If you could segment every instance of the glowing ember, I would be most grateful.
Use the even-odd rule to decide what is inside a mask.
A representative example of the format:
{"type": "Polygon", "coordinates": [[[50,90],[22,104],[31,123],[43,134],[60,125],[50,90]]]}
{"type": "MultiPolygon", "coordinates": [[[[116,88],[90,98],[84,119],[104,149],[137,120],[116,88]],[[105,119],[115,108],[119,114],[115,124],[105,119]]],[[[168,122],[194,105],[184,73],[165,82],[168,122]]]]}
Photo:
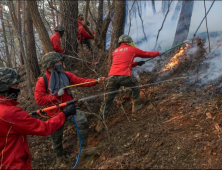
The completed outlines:
{"type": "Polygon", "coordinates": [[[184,47],[181,47],[179,52],[172,57],[169,62],[165,67],[163,71],[164,71],[168,70],[172,68],[179,63],[179,61],[178,57],[184,54],[184,52],[188,47],[190,45],[186,44],[186,47],[182,48],[184,47]]]}

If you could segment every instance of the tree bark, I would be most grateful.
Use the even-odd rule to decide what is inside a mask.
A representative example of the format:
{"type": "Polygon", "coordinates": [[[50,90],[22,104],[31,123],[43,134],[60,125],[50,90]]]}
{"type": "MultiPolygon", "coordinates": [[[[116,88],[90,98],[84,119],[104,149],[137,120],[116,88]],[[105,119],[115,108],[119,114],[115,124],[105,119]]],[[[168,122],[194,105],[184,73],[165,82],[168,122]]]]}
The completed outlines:
{"type": "Polygon", "coordinates": [[[3,15],[3,9],[1,3],[0,5],[0,14],[2,29],[3,35],[5,47],[5,52],[7,60],[6,66],[8,67],[12,67],[12,63],[10,53],[9,55],[8,44],[6,35],[5,26],[3,15]]]}
{"type": "Polygon", "coordinates": [[[23,56],[24,56],[24,61],[26,73],[28,82],[28,87],[30,100],[32,97],[32,87],[31,82],[29,69],[25,54],[25,52],[23,44],[22,36],[20,32],[19,32],[17,28],[18,22],[16,17],[15,12],[12,7],[13,5],[13,1],[9,1],[7,2],[9,9],[10,14],[12,21],[12,23],[16,33],[17,37],[19,41],[19,45],[23,56]]]}
{"type": "MultiPolygon", "coordinates": [[[[50,10],[51,10],[50,13],[51,11],[51,16],[52,20],[53,30],[55,29],[55,16],[54,11],[51,7],[50,10]]],[[[50,0],[49,4],[50,2],[53,7],[54,5],[53,4],[53,0],[50,0]]]]}
{"type": "Polygon", "coordinates": [[[27,45],[26,52],[27,58],[29,65],[29,66],[31,73],[31,77],[33,81],[37,80],[37,79],[41,72],[40,71],[38,64],[37,56],[36,52],[35,39],[33,26],[33,22],[31,17],[30,12],[27,5],[26,6],[25,11],[26,15],[25,20],[25,25],[26,35],[27,45]]]}
{"type": "Polygon", "coordinates": [[[173,46],[187,39],[187,38],[189,31],[190,25],[193,9],[194,4],[194,0],[190,0],[188,1],[184,0],[182,4],[182,7],[178,23],[175,36],[174,39],[173,46]]]}
{"type": "Polygon", "coordinates": [[[57,6],[57,2],[54,0],[55,7],[56,11],[55,10],[56,20],[56,25],[59,25],[59,15],[57,11],[58,10],[57,6]]]}
{"type": "Polygon", "coordinates": [[[37,3],[38,2],[29,0],[28,2],[27,0],[27,4],[33,21],[35,27],[39,35],[39,39],[41,40],[44,51],[46,53],[53,51],[54,51],[53,47],[52,47],[48,33],[41,18],[40,14],[38,10],[37,3]]]}
{"type": "Polygon", "coordinates": [[[88,13],[90,0],[86,0],[85,10],[84,19],[84,24],[85,26],[88,18],[88,13]]]}
{"type": "Polygon", "coordinates": [[[171,20],[173,21],[174,19],[174,21],[178,19],[179,13],[181,9],[182,4],[182,0],[179,0],[177,3],[176,7],[172,16],[171,20]]]}
{"type": "Polygon", "coordinates": [[[120,1],[116,1],[115,4],[115,10],[113,23],[113,27],[112,31],[110,47],[109,52],[108,65],[108,69],[109,71],[112,61],[112,54],[115,49],[119,46],[118,41],[119,37],[124,33],[125,17],[126,4],[126,0],[122,0],[120,1]]]}
{"type": "MultiPolygon", "coordinates": [[[[17,24],[17,28],[19,33],[21,34],[21,14],[20,10],[21,6],[21,1],[19,0],[16,1],[17,11],[17,22],[18,20],[17,24]]],[[[24,65],[24,55],[23,57],[22,53],[20,48],[20,61],[21,65],[24,65]]],[[[13,7],[14,9],[14,4],[13,7]]]]}
{"type": "Polygon", "coordinates": [[[78,26],[77,22],[78,14],[78,1],[63,1],[63,24],[65,28],[65,33],[63,37],[63,44],[64,48],[63,48],[68,55],[72,55],[76,56],[77,54],[77,34],[78,26]]]}
{"type": "Polygon", "coordinates": [[[96,30],[97,32],[97,36],[101,35],[100,34],[103,22],[103,0],[99,0],[98,14],[97,19],[97,26],[96,30]]]}
{"type": "Polygon", "coordinates": [[[114,11],[114,7],[113,5],[110,9],[110,10],[106,18],[103,22],[103,23],[100,35],[100,44],[97,46],[104,51],[106,50],[106,36],[109,25],[111,21],[111,17],[112,18],[114,14],[113,9],[114,11]]]}
{"type": "Polygon", "coordinates": [[[25,49],[27,49],[26,33],[25,26],[26,11],[26,1],[22,1],[22,19],[23,31],[23,35],[24,39],[23,37],[24,41],[25,49]]]}
{"type": "MultiPolygon", "coordinates": [[[[62,14],[63,9],[62,6],[63,8],[62,0],[59,0],[59,10],[62,14]]],[[[62,25],[63,25],[62,15],[60,13],[59,15],[59,24],[62,25]]]]}

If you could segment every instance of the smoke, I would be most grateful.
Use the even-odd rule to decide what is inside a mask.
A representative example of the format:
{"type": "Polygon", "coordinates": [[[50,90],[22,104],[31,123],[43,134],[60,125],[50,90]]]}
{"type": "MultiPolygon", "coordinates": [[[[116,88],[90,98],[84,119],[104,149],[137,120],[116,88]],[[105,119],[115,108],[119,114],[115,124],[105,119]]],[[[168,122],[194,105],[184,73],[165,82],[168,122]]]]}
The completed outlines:
{"type": "MultiPolygon", "coordinates": [[[[165,16],[162,10],[162,1],[155,1],[156,12],[154,15],[153,11],[152,6],[150,1],[136,1],[134,4],[134,1],[127,1],[127,5],[125,29],[124,33],[130,35],[133,39],[137,47],[143,50],[147,51],[151,51],[154,49],[158,32],[159,28],[160,29],[165,16]],[[142,20],[144,26],[142,28],[142,20]],[[148,39],[146,41],[145,35],[148,39]],[[138,5],[140,8],[138,11],[138,5]]],[[[206,57],[205,63],[201,63],[201,67],[198,75],[194,75],[193,78],[198,78],[201,83],[206,83],[219,80],[222,76],[221,68],[222,64],[222,57],[221,59],[222,49],[221,39],[222,37],[222,21],[220,18],[222,15],[221,5],[222,7],[222,1],[216,1],[213,6],[207,17],[208,24],[208,28],[210,35],[211,53],[202,57],[206,57]]],[[[172,46],[175,34],[179,16],[174,16],[180,14],[179,9],[178,11],[176,11],[177,1],[173,1],[171,4],[170,9],[162,29],[160,32],[159,37],[157,43],[156,50],[160,51],[164,51],[172,46]]],[[[193,38],[195,32],[203,18],[205,16],[204,1],[194,1],[194,7],[189,30],[188,39],[193,38]]],[[[147,72],[153,72],[155,68],[164,57],[158,57],[139,67],[133,68],[133,73],[138,79],[140,73],[144,71],[147,72]]],[[[205,41],[205,47],[207,48],[207,52],[209,52],[208,47],[208,43],[206,31],[206,24],[205,19],[197,33],[197,37],[203,38],[205,41]]],[[[206,1],[206,10],[208,10],[213,1],[206,1]]],[[[135,61],[140,61],[146,59],[139,58],[135,58],[135,61]]],[[[193,53],[195,51],[189,51],[193,53]]]]}
{"type": "MultiPolygon", "coordinates": [[[[198,75],[195,75],[191,78],[195,78],[199,80],[201,86],[202,85],[209,83],[219,83],[222,77],[222,56],[221,58],[222,50],[222,35],[219,36],[210,39],[211,47],[211,53],[208,54],[204,57],[206,58],[204,62],[203,62],[198,75]]],[[[208,46],[208,39],[205,44],[208,46]]]]}

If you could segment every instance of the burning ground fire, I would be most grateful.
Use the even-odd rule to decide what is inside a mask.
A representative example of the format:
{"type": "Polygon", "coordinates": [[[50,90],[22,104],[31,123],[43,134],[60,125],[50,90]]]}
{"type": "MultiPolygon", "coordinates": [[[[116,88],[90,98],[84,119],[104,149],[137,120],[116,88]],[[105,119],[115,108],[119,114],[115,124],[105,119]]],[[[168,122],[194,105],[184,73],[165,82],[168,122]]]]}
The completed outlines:
{"type": "Polygon", "coordinates": [[[181,47],[179,52],[172,57],[169,62],[165,67],[163,70],[164,71],[166,71],[172,68],[179,63],[179,61],[178,57],[184,54],[184,51],[188,49],[187,48],[190,46],[188,44],[184,44],[187,45],[185,47],[181,47]]]}

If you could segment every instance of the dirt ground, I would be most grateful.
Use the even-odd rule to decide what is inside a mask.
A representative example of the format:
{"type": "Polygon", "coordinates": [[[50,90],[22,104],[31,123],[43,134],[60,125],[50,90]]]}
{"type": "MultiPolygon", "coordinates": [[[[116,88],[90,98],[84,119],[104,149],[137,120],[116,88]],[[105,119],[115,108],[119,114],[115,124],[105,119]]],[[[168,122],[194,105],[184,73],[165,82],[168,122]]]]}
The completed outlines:
{"type": "MultiPolygon", "coordinates": [[[[161,72],[162,65],[158,67],[156,73],[140,73],[141,93],[140,91],[141,101],[144,105],[142,110],[134,114],[131,113],[131,89],[126,89],[118,93],[106,123],[109,130],[98,133],[94,130],[98,118],[93,114],[98,114],[101,103],[104,100],[102,95],[78,103],[79,108],[86,112],[90,129],[89,133],[88,146],[93,147],[98,147],[97,152],[91,156],[81,157],[77,168],[82,169],[149,169],[153,168],[176,169],[220,169],[222,160],[222,151],[221,142],[222,133],[221,115],[222,103],[221,96],[222,90],[216,88],[218,84],[210,84],[203,86],[197,86],[198,80],[194,81],[188,81],[189,75],[196,74],[199,68],[199,64],[203,61],[205,52],[201,39],[195,44],[199,50],[193,54],[184,54],[180,59],[180,63],[175,68],[165,72],[161,72]]],[[[55,160],[50,137],[28,136],[30,149],[32,156],[32,167],[35,169],[46,169],[53,168],[55,160]]],[[[66,157],[67,169],[72,168],[75,164],[78,152],[76,133],[76,127],[72,124],[66,123],[65,127],[63,144],[66,157]]],[[[93,67],[79,62],[74,62],[76,76],[94,78],[102,76],[107,76],[106,63],[107,53],[104,52],[97,55],[101,58],[94,58],[100,60],[99,64],[93,67]]],[[[102,94],[105,88],[105,82],[94,87],[72,89],[73,94],[79,99],[93,95],[102,94]]],[[[21,86],[20,106],[29,112],[39,108],[35,103],[33,99],[27,99],[25,90],[27,86],[25,81],[21,86]]],[[[86,52],[83,56],[91,55],[86,52]]],[[[33,81],[33,89],[35,84],[33,81]]]]}

